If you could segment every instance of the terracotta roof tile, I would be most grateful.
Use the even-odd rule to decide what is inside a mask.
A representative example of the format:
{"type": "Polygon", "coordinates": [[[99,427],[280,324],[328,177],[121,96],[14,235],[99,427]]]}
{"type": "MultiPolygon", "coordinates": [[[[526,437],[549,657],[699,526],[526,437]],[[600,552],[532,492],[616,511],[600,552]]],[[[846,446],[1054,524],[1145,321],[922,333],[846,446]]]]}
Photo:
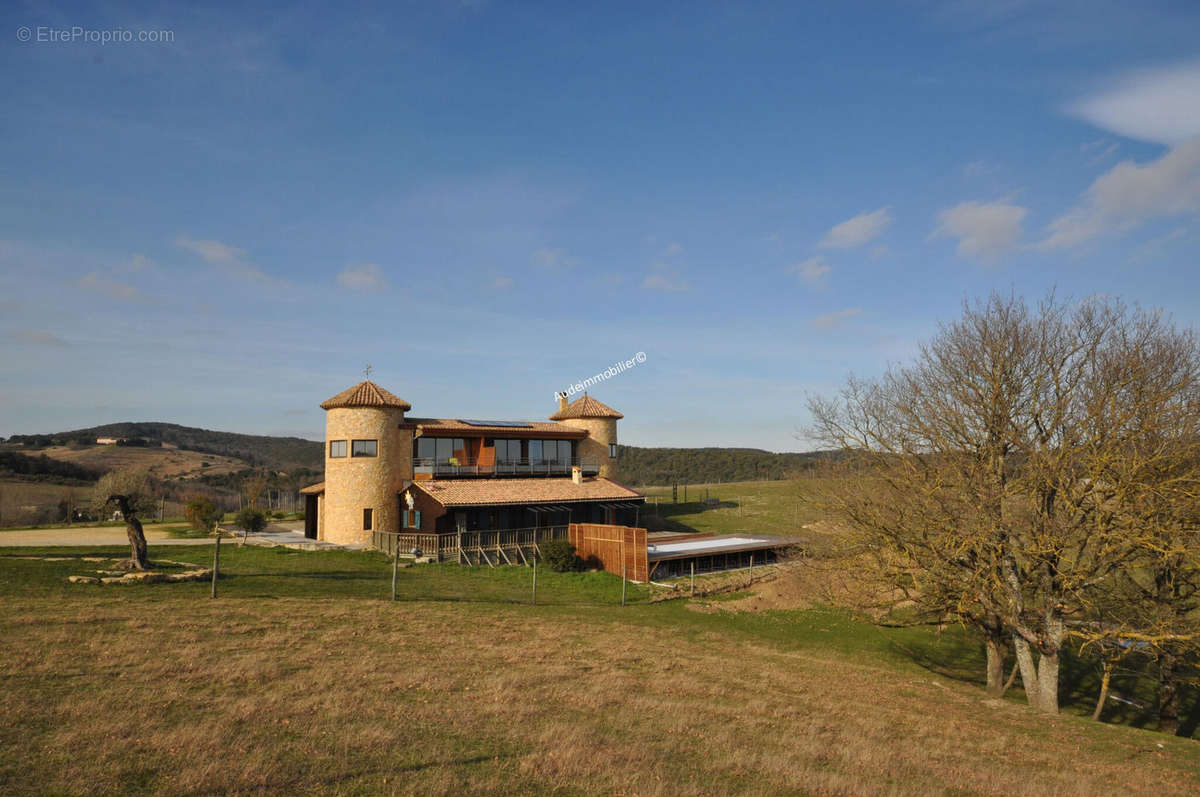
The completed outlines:
{"type": "Polygon", "coordinates": [[[341,392],[320,404],[321,409],[326,409],[350,407],[389,407],[398,408],[406,411],[411,409],[411,405],[406,401],[398,397],[370,381],[363,381],[341,392]]]}
{"type": "Polygon", "coordinates": [[[567,407],[551,415],[550,419],[555,421],[580,418],[612,418],[619,419],[624,418],[623,414],[595,399],[586,394],[567,405],[567,407]]]}
{"type": "Polygon", "coordinates": [[[578,486],[569,478],[459,479],[419,481],[413,483],[412,487],[423,491],[444,507],[540,503],[562,503],[604,500],[644,500],[644,495],[608,479],[598,477],[585,479],[578,486]]]}

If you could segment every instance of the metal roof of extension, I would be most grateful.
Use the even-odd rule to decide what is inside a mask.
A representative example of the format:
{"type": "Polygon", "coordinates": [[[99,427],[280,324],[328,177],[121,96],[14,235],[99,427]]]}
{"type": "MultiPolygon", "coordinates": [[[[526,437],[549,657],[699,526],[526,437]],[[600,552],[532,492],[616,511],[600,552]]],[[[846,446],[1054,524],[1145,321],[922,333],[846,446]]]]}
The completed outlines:
{"type": "Polygon", "coordinates": [[[713,554],[781,548],[797,544],[798,539],[760,535],[723,535],[712,537],[691,539],[678,542],[647,544],[648,561],[688,558],[713,554]]]}

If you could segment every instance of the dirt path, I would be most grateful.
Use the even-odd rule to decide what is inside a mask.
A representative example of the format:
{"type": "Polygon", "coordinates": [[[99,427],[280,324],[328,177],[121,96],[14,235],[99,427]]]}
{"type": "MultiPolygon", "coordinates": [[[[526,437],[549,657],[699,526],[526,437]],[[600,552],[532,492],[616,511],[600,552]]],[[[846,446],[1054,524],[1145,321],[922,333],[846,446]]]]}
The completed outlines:
{"type": "MultiPolygon", "coordinates": [[[[30,546],[41,547],[128,545],[128,537],[124,527],[100,527],[0,530],[0,547],[30,546]]],[[[147,543],[151,545],[212,545],[212,538],[174,538],[153,524],[143,527],[147,543]]],[[[292,531],[294,526],[302,528],[302,522],[289,522],[269,525],[268,531],[292,531]]]]}

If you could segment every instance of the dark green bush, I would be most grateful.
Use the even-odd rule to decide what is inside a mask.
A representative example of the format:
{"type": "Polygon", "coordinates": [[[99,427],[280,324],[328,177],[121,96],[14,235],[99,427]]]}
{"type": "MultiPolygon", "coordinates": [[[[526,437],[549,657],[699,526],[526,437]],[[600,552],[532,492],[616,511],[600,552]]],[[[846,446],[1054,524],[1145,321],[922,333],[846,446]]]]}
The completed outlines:
{"type": "Polygon", "coordinates": [[[568,540],[553,540],[540,544],[541,557],[544,563],[554,572],[569,572],[581,570],[583,566],[583,560],[575,553],[575,548],[568,540]]]}
{"type": "Polygon", "coordinates": [[[267,524],[267,517],[263,510],[255,507],[245,507],[237,512],[234,518],[234,524],[248,534],[254,534],[262,532],[267,524]]]}

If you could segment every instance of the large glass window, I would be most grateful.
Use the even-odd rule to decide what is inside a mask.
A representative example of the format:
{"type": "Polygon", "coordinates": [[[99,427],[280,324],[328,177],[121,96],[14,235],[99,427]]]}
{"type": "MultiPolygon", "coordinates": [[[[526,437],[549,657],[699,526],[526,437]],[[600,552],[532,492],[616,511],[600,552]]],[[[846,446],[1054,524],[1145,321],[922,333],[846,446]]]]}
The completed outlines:
{"type": "Polygon", "coordinates": [[[351,448],[351,457],[377,457],[377,440],[353,440],[351,448]]]}
{"type": "Polygon", "coordinates": [[[343,458],[347,456],[347,440],[331,440],[329,443],[329,454],[330,458],[343,458]]]}
{"type": "Polygon", "coordinates": [[[506,464],[514,464],[519,463],[521,456],[521,441],[518,439],[496,439],[495,442],[496,457],[497,463],[506,464]]]}
{"type": "Polygon", "coordinates": [[[535,464],[540,464],[543,457],[543,445],[541,440],[529,440],[529,458],[531,463],[535,464]]]}
{"type": "Polygon", "coordinates": [[[568,465],[571,463],[572,457],[572,443],[568,440],[558,440],[558,456],[559,464],[568,465]]]}
{"type": "Polygon", "coordinates": [[[423,460],[432,460],[436,455],[434,438],[421,437],[417,439],[416,456],[423,460]]]}
{"type": "Polygon", "coordinates": [[[436,438],[436,459],[439,464],[447,464],[453,455],[453,440],[449,438],[436,438]]]}

